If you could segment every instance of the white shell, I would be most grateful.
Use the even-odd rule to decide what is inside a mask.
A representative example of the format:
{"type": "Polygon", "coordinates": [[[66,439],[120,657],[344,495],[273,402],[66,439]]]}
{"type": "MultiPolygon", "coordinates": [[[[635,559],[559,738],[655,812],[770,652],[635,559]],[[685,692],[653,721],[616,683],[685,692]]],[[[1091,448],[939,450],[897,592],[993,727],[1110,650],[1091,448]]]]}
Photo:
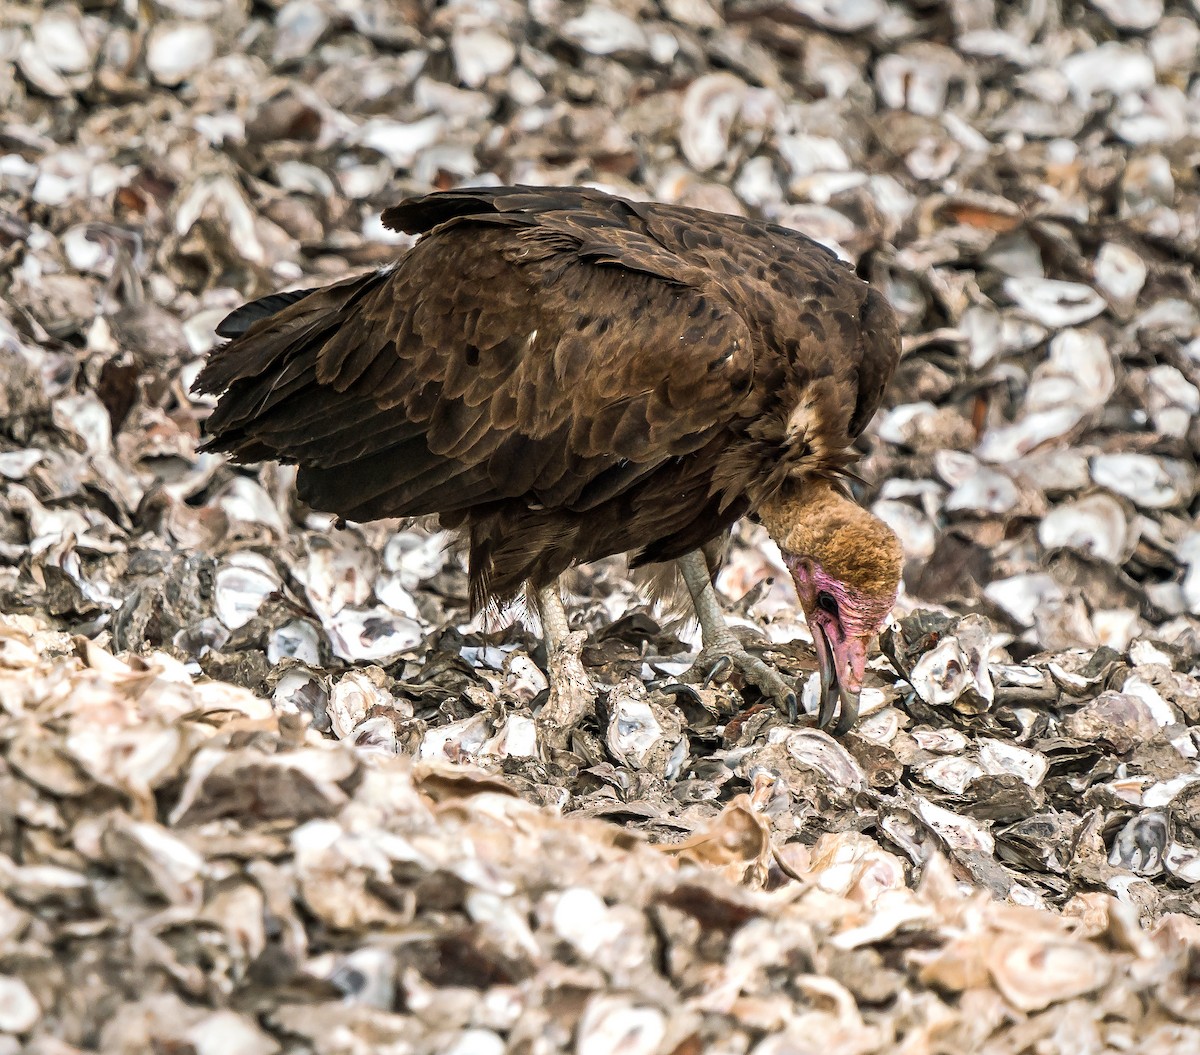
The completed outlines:
{"type": "Polygon", "coordinates": [[[1007,612],[1018,624],[1032,627],[1037,610],[1049,602],[1064,600],[1063,590],[1051,576],[1043,573],[1030,573],[1017,575],[993,581],[985,589],[985,596],[993,603],[1007,612]]]}
{"type": "Polygon", "coordinates": [[[699,77],[689,86],[683,98],[680,120],[679,139],[684,156],[697,171],[705,171],[726,162],[729,154],[731,133],[748,91],[747,85],[731,73],[719,72],[699,77]]]}
{"type": "Polygon", "coordinates": [[[48,64],[62,74],[80,74],[87,71],[95,59],[95,46],[87,39],[78,18],[70,8],[54,7],[41,13],[32,26],[32,39],[38,51],[48,64]]]}
{"type": "Polygon", "coordinates": [[[549,683],[543,671],[525,654],[512,655],[508,663],[504,687],[504,692],[520,702],[527,703],[548,687],[549,683]]]}
{"type": "Polygon", "coordinates": [[[1148,51],[1157,69],[1161,72],[1186,70],[1192,68],[1200,48],[1200,26],[1195,19],[1180,15],[1164,18],[1159,23],[1149,42],[1148,51]]]}
{"type": "Polygon", "coordinates": [[[277,576],[260,567],[227,566],[218,570],[216,578],[216,614],[223,624],[232,631],[243,626],[252,619],[267,596],[281,587],[277,576]]]}
{"type": "Polygon", "coordinates": [[[609,694],[610,719],[606,735],[606,743],[613,756],[634,769],[649,769],[670,780],[676,776],[688,754],[687,739],[683,732],[682,722],[669,710],[648,697],[643,683],[637,679],[625,678],[609,694]]]}
{"type": "Polygon", "coordinates": [[[487,25],[465,26],[460,25],[451,36],[451,49],[457,71],[462,82],[470,88],[478,88],[484,85],[490,76],[503,73],[511,67],[516,55],[516,50],[511,40],[499,27],[487,25]]]}
{"type": "Polygon", "coordinates": [[[27,1033],[40,1019],[42,1012],[37,1000],[25,982],[19,978],[0,974],[0,1030],[11,1035],[27,1033]]]}
{"type": "Polygon", "coordinates": [[[1041,324],[1051,328],[1073,326],[1093,318],[1104,310],[1104,300],[1091,288],[1082,284],[1034,277],[1030,278],[1007,278],[1004,283],[1004,290],[1024,312],[1041,324]]]}
{"type": "Polygon", "coordinates": [[[1071,433],[1080,422],[1083,408],[1065,406],[1056,409],[1026,414],[1013,424],[989,429],[984,435],[976,449],[976,453],[980,459],[995,463],[1018,463],[1022,457],[1049,441],[1061,439],[1071,433]]]}
{"type": "Polygon", "coordinates": [[[954,795],[962,795],[973,780],[984,774],[984,769],[969,758],[962,756],[950,756],[936,759],[921,766],[919,771],[922,778],[937,787],[954,795]]]}
{"type": "Polygon", "coordinates": [[[424,636],[423,628],[414,620],[397,614],[382,606],[367,608],[347,606],[323,621],[335,655],[349,662],[368,661],[388,665],[421,642],[424,636]]]}
{"type": "Polygon", "coordinates": [[[494,736],[483,745],[483,752],[502,757],[520,757],[535,758],[539,753],[534,719],[518,714],[510,714],[500,726],[494,736]]]}
{"type": "Polygon", "coordinates": [[[1095,284],[1107,298],[1114,309],[1123,315],[1130,313],[1136,304],[1138,295],[1145,283],[1148,273],[1147,265],[1138,254],[1128,247],[1118,243],[1108,242],[1103,245],[1097,255],[1094,267],[1095,284]]]}
{"type": "Polygon", "coordinates": [[[173,87],[186,80],[210,62],[215,52],[215,38],[210,27],[202,23],[181,22],[156,24],[150,31],[146,51],[146,63],[155,79],[162,85],[173,87]]]}
{"type": "Polygon", "coordinates": [[[1183,883],[1192,884],[1200,884],[1200,852],[1195,847],[1177,842],[1172,842],[1163,857],[1163,863],[1166,871],[1183,883]]]}
{"type": "Polygon", "coordinates": [[[800,765],[813,768],[825,775],[833,786],[863,791],[867,785],[865,775],[855,759],[842,745],[827,733],[813,728],[793,731],[785,741],[788,753],[800,765]]]}
{"type": "Polygon", "coordinates": [[[575,1048],[576,1055],[656,1055],[666,1034],[667,1022],[662,1012],[653,1007],[633,1005],[624,998],[613,996],[593,996],[589,1001],[578,1027],[578,1037],[575,1048]]]}
{"type": "Polygon", "coordinates": [[[1156,429],[1159,433],[1181,439],[1185,437],[1196,418],[1200,415],[1200,390],[1177,368],[1168,364],[1160,364],[1147,371],[1146,405],[1156,429]]]}
{"type": "Polygon", "coordinates": [[[586,9],[583,14],[566,22],[562,27],[562,35],[593,55],[608,55],[622,52],[645,53],[648,48],[648,39],[644,31],[638,23],[626,15],[606,6],[594,4],[586,9]]]}
{"type": "Polygon", "coordinates": [[[1148,89],[1156,83],[1154,65],[1148,57],[1135,47],[1110,41],[1089,50],[1079,51],[1065,58],[1059,66],[1070,85],[1071,92],[1078,104],[1085,108],[1097,107],[1104,96],[1125,94],[1148,89]]]}
{"type": "Polygon", "coordinates": [[[891,528],[900,539],[907,559],[916,560],[927,560],[934,551],[936,543],[936,529],[927,516],[908,502],[884,499],[873,503],[872,512],[891,528]]]}
{"type": "Polygon", "coordinates": [[[876,64],[874,75],[881,99],[891,109],[906,109],[912,113],[932,117],[942,114],[945,109],[951,79],[960,72],[958,58],[952,51],[933,44],[909,45],[905,50],[883,55],[876,64]]]}
{"type": "Polygon", "coordinates": [[[1013,744],[992,739],[983,739],[980,744],[979,762],[985,772],[992,775],[1002,775],[1009,774],[1017,776],[1030,787],[1038,787],[1044,779],[1049,769],[1049,764],[1045,756],[1039,752],[1023,748],[1013,744]]]}
{"type": "Polygon", "coordinates": [[[1183,602],[1191,613],[1200,615],[1200,531],[1193,531],[1184,537],[1177,546],[1175,553],[1176,559],[1187,567],[1187,572],[1183,580],[1181,590],[1183,602]]]}
{"type": "Polygon", "coordinates": [[[1040,1010],[1054,1003],[1093,991],[1108,981],[1111,971],[1108,961],[1091,945],[1081,941],[1057,940],[1040,936],[1002,933],[994,936],[985,953],[988,969],[1000,991],[1010,1003],[1022,1011],[1029,1012],[1040,1010]]]}
{"type": "Polygon", "coordinates": [[[931,403],[923,401],[915,403],[899,404],[877,417],[874,427],[876,434],[886,442],[897,445],[907,444],[919,426],[921,419],[931,416],[935,413],[937,408],[931,403]]]}
{"type": "Polygon", "coordinates": [[[320,660],[320,636],[314,625],[306,620],[293,620],[276,627],[268,641],[268,661],[275,664],[284,658],[294,658],[305,664],[316,666],[320,660]]]}
{"type": "Polygon", "coordinates": [[[1095,483],[1126,497],[1142,508],[1161,509],[1178,507],[1190,501],[1196,488],[1195,471],[1179,460],[1135,453],[1098,454],[1091,459],[1091,474],[1095,483]]]}
{"type": "Polygon", "coordinates": [[[504,1055],[506,1044],[501,1036],[491,1030],[479,1028],[472,1028],[464,1031],[447,1046],[441,1049],[443,1055],[504,1055]]]}
{"type": "Polygon", "coordinates": [[[329,15],[325,7],[316,0],[288,0],[279,11],[273,22],[276,34],[271,56],[276,64],[282,64],[302,58],[310,53],[329,27],[329,15]]]}
{"type": "Polygon", "coordinates": [[[264,525],[276,531],[281,535],[286,534],[286,529],[278,509],[271,498],[258,482],[247,477],[239,475],[232,478],[216,499],[217,505],[231,521],[264,525]]]}
{"type": "Polygon", "coordinates": [[[13,450],[0,453],[0,475],[10,480],[21,480],[26,478],[32,468],[44,459],[44,452],[31,448],[13,450]]]}
{"type": "Polygon", "coordinates": [[[1112,496],[1102,493],[1096,493],[1057,506],[1047,514],[1038,526],[1038,539],[1046,549],[1069,548],[1114,564],[1124,561],[1129,546],[1130,530],[1124,507],[1112,496]]]}
{"type": "Polygon", "coordinates": [[[1112,394],[1116,381],[1111,354],[1102,337],[1092,331],[1069,329],[1056,335],[1050,343],[1048,360],[1035,370],[1025,402],[1027,412],[1055,409],[1065,405],[1076,405],[1091,409],[1103,406],[1112,394]]]}
{"type": "Polygon", "coordinates": [[[1164,9],[1163,0],[1090,0],[1091,4],[1103,13],[1112,24],[1119,28],[1138,30],[1146,30],[1155,27],[1163,17],[1164,9]]]}
{"type": "Polygon", "coordinates": [[[976,616],[970,616],[961,620],[954,633],[945,635],[938,644],[923,655],[913,667],[909,679],[921,699],[933,706],[945,706],[958,701],[969,688],[987,706],[995,699],[995,688],[989,668],[991,644],[991,629],[987,622],[976,616]]]}
{"type": "Polygon", "coordinates": [[[393,695],[382,687],[364,670],[353,670],[348,672],[334,684],[329,701],[328,710],[334,732],[339,738],[346,739],[353,735],[357,726],[366,719],[368,712],[375,706],[391,707],[395,702],[393,695]]]}
{"type": "Polygon", "coordinates": [[[488,741],[489,726],[486,716],[478,714],[469,718],[428,729],[423,737],[417,753],[417,758],[426,759],[460,761],[473,758],[482,753],[488,741]]]}
{"type": "Polygon", "coordinates": [[[882,0],[787,0],[786,6],[799,14],[811,19],[819,25],[835,31],[849,33],[863,30],[880,20],[885,10],[882,0]]]}
{"type": "Polygon", "coordinates": [[[410,122],[406,122],[380,117],[372,118],[365,122],[358,133],[358,141],[363,145],[382,154],[392,166],[406,169],[411,167],[419,155],[443,139],[447,129],[447,119],[438,113],[410,122]]]}
{"type": "Polygon", "coordinates": [[[948,511],[966,511],[997,515],[1012,511],[1020,502],[1020,494],[1017,487],[1010,477],[999,471],[985,466],[980,466],[947,496],[944,507],[948,511]]]}
{"type": "Polygon", "coordinates": [[[995,848],[995,840],[987,830],[971,818],[960,815],[937,805],[922,797],[916,795],[915,802],[919,817],[953,849],[971,851],[982,851],[989,854],[993,853],[995,848]]]}

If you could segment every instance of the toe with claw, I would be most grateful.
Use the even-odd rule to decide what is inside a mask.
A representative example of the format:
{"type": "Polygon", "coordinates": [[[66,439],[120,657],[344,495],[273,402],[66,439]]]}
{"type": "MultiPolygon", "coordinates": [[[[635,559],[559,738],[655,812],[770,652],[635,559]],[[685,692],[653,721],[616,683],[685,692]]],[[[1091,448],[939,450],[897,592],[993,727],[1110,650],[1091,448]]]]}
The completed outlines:
{"type": "Polygon", "coordinates": [[[702,685],[707,686],[735,669],[751,684],[773,700],[787,715],[789,722],[795,723],[798,713],[798,697],[795,687],[791,686],[783,676],[761,658],[752,654],[734,640],[709,647],[705,647],[697,659],[694,669],[703,673],[702,685]]]}

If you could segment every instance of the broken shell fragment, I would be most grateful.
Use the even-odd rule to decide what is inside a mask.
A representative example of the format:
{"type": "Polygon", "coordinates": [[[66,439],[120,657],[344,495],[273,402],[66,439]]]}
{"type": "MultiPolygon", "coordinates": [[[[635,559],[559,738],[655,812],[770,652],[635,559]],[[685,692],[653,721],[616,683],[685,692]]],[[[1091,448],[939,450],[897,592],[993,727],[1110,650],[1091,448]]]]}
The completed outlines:
{"type": "Polygon", "coordinates": [[[1169,824],[1167,816],[1163,812],[1148,810],[1135,816],[1126,823],[1117,834],[1109,854],[1109,862],[1115,866],[1126,868],[1140,874],[1153,875],[1163,870],[1164,858],[1169,842],[1169,824]]]}
{"type": "Polygon", "coordinates": [[[1108,299],[1111,306],[1122,317],[1128,317],[1135,307],[1138,295],[1145,283],[1148,273],[1146,264],[1137,253],[1125,246],[1110,242],[1103,245],[1097,255],[1094,267],[1096,285],[1108,299]]]}
{"type": "Polygon", "coordinates": [[[1101,492],[1056,506],[1038,525],[1038,539],[1047,550],[1067,547],[1114,564],[1121,564],[1128,554],[1130,526],[1125,510],[1115,498],[1101,492]]]}
{"type": "Polygon", "coordinates": [[[683,726],[678,712],[659,694],[648,695],[641,681],[626,678],[613,689],[608,702],[610,717],[607,733],[608,748],[616,758],[635,769],[650,769],[670,781],[678,775],[688,754],[687,741],[682,734],[683,726]]]}
{"type": "Polygon", "coordinates": [[[155,79],[161,84],[171,87],[177,86],[202,68],[212,59],[215,49],[215,40],[211,29],[203,23],[161,23],[151,29],[146,47],[146,63],[155,79]]]}
{"type": "Polygon", "coordinates": [[[1040,278],[1008,278],[1004,284],[1005,291],[1022,311],[1044,326],[1055,328],[1074,326],[1093,318],[1104,310],[1104,301],[1094,290],[1081,284],[1040,278]]]}
{"type": "Polygon", "coordinates": [[[961,621],[953,634],[948,635],[919,659],[907,677],[922,700],[933,706],[953,705],[968,714],[989,709],[995,698],[995,688],[989,668],[991,644],[991,628],[985,620],[972,616],[961,621]]]}
{"type": "Polygon", "coordinates": [[[1112,970],[1104,959],[1088,945],[1082,942],[1046,940],[1035,935],[1001,934],[995,937],[986,952],[987,969],[1004,997],[1019,1010],[1026,1012],[1038,1011],[1055,1003],[1092,992],[1107,982],[1112,970]]]}
{"type": "Polygon", "coordinates": [[[1128,498],[1142,508],[1155,509],[1173,508],[1187,503],[1196,491],[1196,471],[1179,460],[1134,453],[1096,455],[1091,461],[1091,474],[1095,483],[1128,498]]]}

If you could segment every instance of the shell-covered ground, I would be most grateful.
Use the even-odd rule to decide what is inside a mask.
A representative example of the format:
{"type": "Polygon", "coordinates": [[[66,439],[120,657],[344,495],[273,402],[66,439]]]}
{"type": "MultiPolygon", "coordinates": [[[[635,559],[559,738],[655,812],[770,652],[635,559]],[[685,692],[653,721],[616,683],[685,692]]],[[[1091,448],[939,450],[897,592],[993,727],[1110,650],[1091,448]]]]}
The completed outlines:
{"type": "MultiPolygon", "coordinates": [[[[132,0],[123,4],[0,5],[0,1037],[0,1052],[370,1053],[829,1054],[1200,1052],[1200,480],[1200,8],[1173,0],[995,3],[984,0],[693,0],[427,4],[397,0],[132,0]],[[236,467],[195,451],[207,405],[188,391],[222,315],[248,297],[389,262],[407,245],[379,225],[378,212],[405,194],[467,182],[588,183],[625,194],[769,217],[827,242],[886,292],[902,318],[906,357],[863,446],[861,499],[897,528],[909,556],[903,593],[864,692],[866,716],[842,742],[786,718],[737,681],[702,686],[690,671],[697,634],[652,608],[619,557],[574,570],[565,585],[598,697],[594,715],[559,749],[538,736],[547,658],[524,620],[469,620],[462,557],[432,523],[349,525],[298,506],[289,469],[236,467]]],[[[777,550],[746,525],[717,583],[733,620],[769,660],[811,686],[812,650],[777,550]]]]}

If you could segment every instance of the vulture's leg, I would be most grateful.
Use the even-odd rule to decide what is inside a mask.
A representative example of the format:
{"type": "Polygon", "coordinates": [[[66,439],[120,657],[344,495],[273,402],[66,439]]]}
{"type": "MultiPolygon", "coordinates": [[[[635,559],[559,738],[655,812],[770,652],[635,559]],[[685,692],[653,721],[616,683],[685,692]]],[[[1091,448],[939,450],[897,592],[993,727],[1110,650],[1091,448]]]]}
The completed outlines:
{"type": "Polygon", "coordinates": [[[692,598],[701,629],[703,646],[701,660],[715,662],[714,671],[718,671],[723,664],[732,664],[744,677],[786,710],[789,720],[795,722],[797,715],[797,696],[795,691],[778,672],[760,658],[749,653],[740,643],[728,626],[718,603],[706,559],[700,550],[695,550],[676,560],[692,598]]]}
{"type": "Polygon", "coordinates": [[[527,591],[537,610],[543,630],[548,656],[563,646],[570,631],[568,615],[557,582],[536,591],[530,584],[527,591]]]}
{"type": "Polygon", "coordinates": [[[565,750],[569,747],[570,734],[594,708],[596,692],[582,664],[581,653],[586,634],[581,631],[570,631],[567,613],[556,581],[536,591],[531,584],[527,586],[527,595],[539,613],[545,638],[550,691],[548,699],[537,717],[536,722],[542,744],[554,750],[565,750]]]}

